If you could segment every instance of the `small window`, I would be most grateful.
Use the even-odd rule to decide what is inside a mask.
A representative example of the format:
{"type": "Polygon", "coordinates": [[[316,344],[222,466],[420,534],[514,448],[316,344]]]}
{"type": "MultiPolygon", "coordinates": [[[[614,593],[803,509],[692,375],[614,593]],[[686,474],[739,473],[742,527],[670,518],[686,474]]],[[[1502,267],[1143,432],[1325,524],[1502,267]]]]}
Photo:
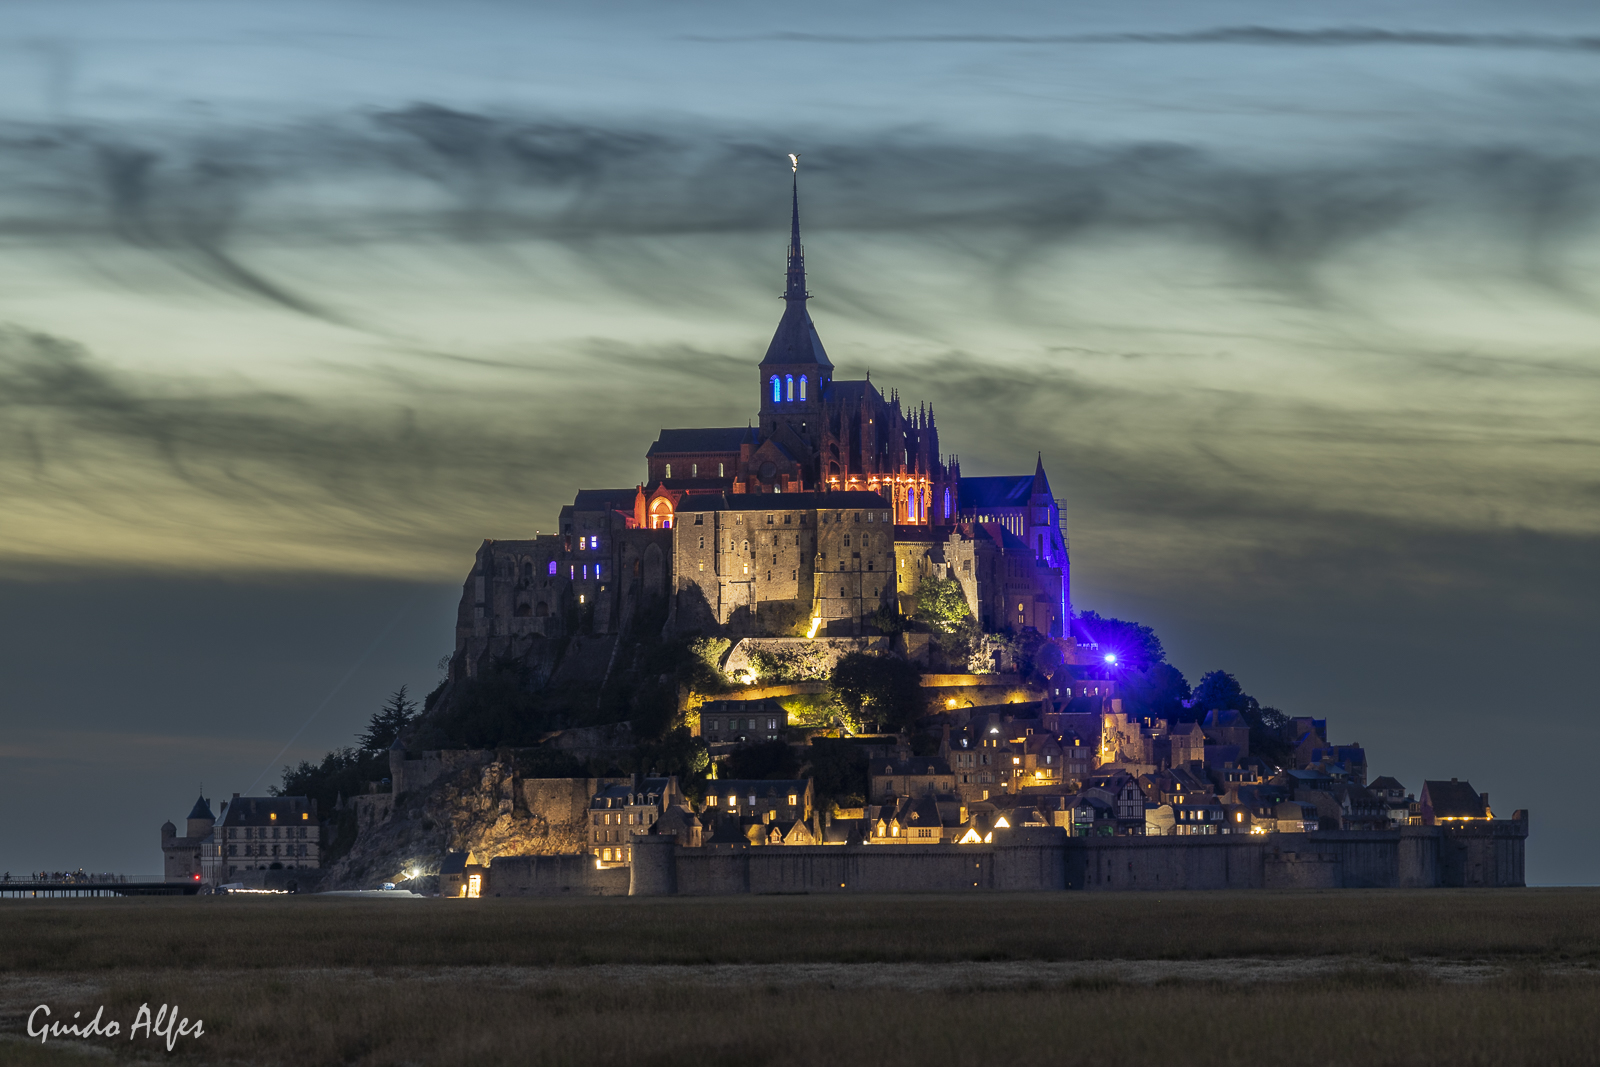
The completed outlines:
{"type": "Polygon", "coordinates": [[[788,524],[792,524],[792,520],[793,518],[792,514],[785,514],[783,517],[783,523],[787,525],[788,524]]]}
{"type": "Polygon", "coordinates": [[[850,547],[851,543],[851,535],[844,535],[843,543],[845,547],[850,547]]]}
{"type": "Polygon", "coordinates": [[[718,478],[725,477],[725,464],[719,462],[718,467],[718,478]]]}
{"type": "Polygon", "coordinates": [[[777,403],[781,402],[781,384],[778,375],[773,375],[770,379],[772,402],[777,403]]]}
{"type": "MultiPolygon", "coordinates": [[[[802,402],[807,400],[807,392],[808,380],[806,375],[801,375],[799,381],[799,398],[802,402]]],[[[804,428],[804,423],[801,427],[804,428]]]]}
{"type": "Polygon", "coordinates": [[[795,400],[795,383],[793,375],[786,375],[786,399],[791,402],[795,400]]]}
{"type": "Polygon", "coordinates": [[[691,465],[691,478],[698,477],[698,465],[693,463],[691,465]]]}
{"type": "Polygon", "coordinates": [[[557,563],[555,560],[551,560],[548,564],[548,574],[553,577],[557,572],[557,563]]]}
{"type": "MultiPolygon", "coordinates": [[[[704,525],[704,516],[700,514],[697,514],[694,519],[693,525],[704,525]]],[[[702,548],[703,546],[703,537],[702,539],[702,548]]]]}
{"type": "Polygon", "coordinates": [[[769,525],[773,525],[775,521],[775,516],[769,513],[766,517],[766,523],[769,525]]]}

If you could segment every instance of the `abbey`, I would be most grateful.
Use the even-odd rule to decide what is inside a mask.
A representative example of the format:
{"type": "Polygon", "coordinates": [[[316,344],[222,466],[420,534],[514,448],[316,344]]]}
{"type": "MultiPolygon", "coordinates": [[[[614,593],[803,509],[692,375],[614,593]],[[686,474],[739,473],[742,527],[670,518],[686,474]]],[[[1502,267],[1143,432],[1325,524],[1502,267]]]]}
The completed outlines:
{"type": "Polygon", "coordinates": [[[759,413],[749,426],[663,429],[646,453],[646,480],[626,489],[580,491],[559,516],[559,534],[483,542],[467,580],[457,619],[457,650],[451,672],[472,674],[483,655],[523,655],[535,641],[577,634],[613,634],[658,618],[667,631],[769,636],[867,636],[892,614],[911,614],[919,582],[930,575],[959,581],[973,616],[988,632],[1029,630],[1061,637],[1070,614],[1070,570],[1061,504],[1053,494],[1040,457],[1031,475],[963,478],[957,458],[943,454],[932,406],[903,404],[897,392],[882,393],[869,379],[838,379],[810,314],[795,184],[783,315],[754,376],[759,413]]]}

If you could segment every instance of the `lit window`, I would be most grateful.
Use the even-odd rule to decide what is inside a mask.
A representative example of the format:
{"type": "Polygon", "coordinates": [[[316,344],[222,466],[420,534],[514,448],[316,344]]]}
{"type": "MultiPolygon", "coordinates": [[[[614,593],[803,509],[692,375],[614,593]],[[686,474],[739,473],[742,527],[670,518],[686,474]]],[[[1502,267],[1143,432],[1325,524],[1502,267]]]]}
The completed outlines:
{"type": "Polygon", "coordinates": [[[698,464],[691,464],[691,477],[698,477],[698,464]]]}
{"type": "Polygon", "coordinates": [[[554,576],[557,572],[557,562],[553,560],[548,563],[548,575],[554,576]]]}
{"type": "Polygon", "coordinates": [[[799,398],[802,402],[807,400],[807,375],[801,375],[799,382],[799,398]]]}
{"type": "Polygon", "coordinates": [[[718,463],[718,477],[725,477],[725,463],[718,463]]]}
{"type": "Polygon", "coordinates": [[[792,402],[795,398],[794,387],[794,375],[786,375],[786,392],[787,400],[792,402]]]}
{"type": "Polygon", "coordinates": [[[773,375],[770,380],[773,404],[781,401],[781,386],[779,376],[773,375]]]}
{"type": "Polygon", "coordinates": [[[670,463],[665,464],[665,472],[664,476],[667,480],[672,478],[672,468],[670,463]]]}

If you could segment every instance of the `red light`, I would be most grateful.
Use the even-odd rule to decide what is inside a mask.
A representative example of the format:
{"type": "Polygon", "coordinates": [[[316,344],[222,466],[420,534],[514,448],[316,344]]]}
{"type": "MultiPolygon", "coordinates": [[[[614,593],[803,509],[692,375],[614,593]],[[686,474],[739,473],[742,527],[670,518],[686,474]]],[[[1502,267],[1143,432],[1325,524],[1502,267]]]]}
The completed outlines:
{"type": "Polygon", "coordinates": [[[197,881],[201,881],[201,874],[197,873],[193,875],[193,880],[197,881]]]}

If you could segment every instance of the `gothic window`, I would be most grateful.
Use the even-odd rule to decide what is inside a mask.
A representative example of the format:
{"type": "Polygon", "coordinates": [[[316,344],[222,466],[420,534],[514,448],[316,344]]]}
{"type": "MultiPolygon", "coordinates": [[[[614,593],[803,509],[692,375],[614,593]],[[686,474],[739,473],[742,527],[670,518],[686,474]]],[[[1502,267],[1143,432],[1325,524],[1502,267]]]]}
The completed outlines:
{"type": "Polygon", "coordinates": [[[517,604],[514,613],[516,617],[527,617],[531,616],[532,610],[531,605],[525,602],[517,604]]]}
{"type": "Polygon", "coordinates": [[[554,576],[557,572],[557,563],[555,560],[551,560],[548,564],[548,575],[554,576]]]}
{"type": "Polygon", "coordinates": [[[786,375],[786,399],[791,402],[795,399],[794,386],[794,375],[786,375]]]}
{"type": "Polygon", "coordinates": [[[948,487],[944,492],[944,517],[948,520],[951,516],[951,496],[948,487]]]}
{"type": "Polygon", "coordinates": [[[725,477],[725,464],[719,462],[718,467],[718,474],[719,478],[725,477]]]}
{"type": "Polygon", "coordinates": [[[772,400],[775,404],[781,401],[781,388],[779,376],[773,375],[770,380],[772,395],[772,400]]]}
{"type": "Polygon", "coordinates": [[[807,400],[807,387],[808,383],[806,374],[800,377],[799,394],[799,398],[802,402],[807,400]]]}
{"type": "Polygon", "coordinates": [[[665,472],[664,476],[667,480],[672,478],[672,467],[670,463],[666,463],[665,466],[665,472]]]}
{"type": "Polygon", "coordinates": [[[691,477],[698,477],[698,465],[693,463],[691,465],[691,477]]]}
{"type": "Polygon", "coordinates": [[[531,580],[533,573],[533,566],[531,562],[524,562],[523,567],[523,578],[526,580],[531,580]]]}

